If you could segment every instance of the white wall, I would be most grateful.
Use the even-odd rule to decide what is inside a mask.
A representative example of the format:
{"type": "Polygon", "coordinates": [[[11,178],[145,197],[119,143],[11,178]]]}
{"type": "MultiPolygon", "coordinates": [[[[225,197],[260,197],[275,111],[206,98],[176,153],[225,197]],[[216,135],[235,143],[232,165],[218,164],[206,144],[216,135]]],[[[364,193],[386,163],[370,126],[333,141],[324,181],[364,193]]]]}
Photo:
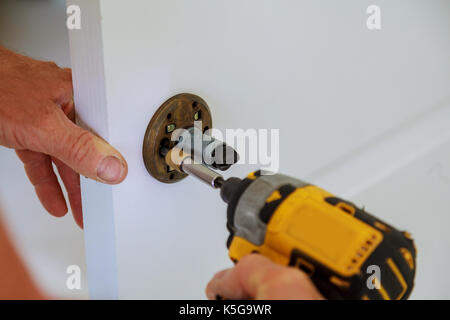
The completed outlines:
{"type": "MultiPolygon", "coordinates": [[[[27,264],[29,269],[37,282],[47,293],[54,297],[71,298],[87,298],[87,281],[85,264],[83,234],[75,224],[70,212],[63,218],[58,219],[51,216],[42,208],[32,186],[29,182],[24,171],[22,164],[12,150],[0,147],[0,210],[10,229],[16,245],[27,264]],[[66,267],[73,264],[81,266],[82,272],[82,290],[69,291],[66,286],[66,267]]],[[[65,0],[0,0],[0,44],[16,51],[38,59],[53,60],[61,66],[70,66],[70,60],[67,31],[65,27],[65,0]]]]}
{"type": "MultiPolygon", "coordinates": [[[[113,189],[119,286],[119,296],[126,298],[202,298],[204,285],[216,270],[229,266],[224,245],[226,238],[224,208],[215,192],[194,181],[187,180],[175,185],[162,185],[148,175],[142,162],[141,143],[148,121],[161,103],[174,94],[187,91],[199,94],[211,105],[216,128],[281,128],[281,171],[306,179],[375,208],[372,212],[416,234],[419,250],[419,275],[414,297],[450,297],[450,290],[443,284],[440,273],[430,272],[438,264],[448,268],[450,260],[446,254],[448,235],[434,233],[425,223],[439,219],[442,227],[450,222],[446,214],[450,205],[443,196],[431,202],[443,186],[429,175],[421,199],[410,179],[422,183],[423,169],[446,154],[450,133],[450,63],[448,58],[450,51],[450,3],[443,1],[282,1],[218,1],[202,0],[144,1],[100,0],[102,34],[97,38],[103,44],[109,141],[122,151],[129,163],[129,175],[126,181],[113,189]],[[366,29],[366,7],[375,2],[382,7],[383,29],[377,33],[366,29]],[[435,208],[424,216],[425,205],[435,208]],[[386,184],[397,191],[386,194],[386,184]],[[431,282],[440,288],[430,293],[431,282]],[[403,208],[399,200],[411,199],[403,208]]],[[[255,166],[236,167],[231,173],[243,175],[255,166]]],[[[447,170],[447,163],[442,161],[442,170],[447,170]]]]}

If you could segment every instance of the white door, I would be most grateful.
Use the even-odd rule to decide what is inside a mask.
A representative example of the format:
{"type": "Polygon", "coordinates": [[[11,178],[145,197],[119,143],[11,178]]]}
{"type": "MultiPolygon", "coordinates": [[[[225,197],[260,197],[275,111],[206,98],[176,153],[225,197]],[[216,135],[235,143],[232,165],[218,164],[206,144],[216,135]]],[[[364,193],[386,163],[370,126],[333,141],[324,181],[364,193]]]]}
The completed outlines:
{"type": "MultiPolygon", "coordinates": [[[[215,128],[280,129],[280,171],[314,183],[367,207],[375,215],[414,234],[419,249],[417,285],[413,298],[450,297],[450,280],[440,277],[450,266],[450,239],[445,229],[449,226],[450,145],[450,3],[443,1],[378,1],[220,0],[131,0],[80,0],[68,2],[81,7],[81,29],[70,31],[72,61],[79,121],[103,137],[120,150],[128,161],[129,173],[125,182],[115,187],[104,186],[88,180],[82,180],[85,221],[85,233],[90,291],[92,298],[204,298],[204,287],[215,271],[231,266],[226,249],[225,207],[216,192],[189,178],[172,186],[160,183],[147,174],[142,158],[142,141],[148,123],[156,109],[168,98],[182,92],[195,93],[207,101],[211,109],[215,128]],[[374,11],[365,12],[372,3],[380,7],[381,29],[370,30],[366,22],[374,11]]],[[[242,176],[260,166],[247,164],[233,167],[226,175],[242,176]]]]}

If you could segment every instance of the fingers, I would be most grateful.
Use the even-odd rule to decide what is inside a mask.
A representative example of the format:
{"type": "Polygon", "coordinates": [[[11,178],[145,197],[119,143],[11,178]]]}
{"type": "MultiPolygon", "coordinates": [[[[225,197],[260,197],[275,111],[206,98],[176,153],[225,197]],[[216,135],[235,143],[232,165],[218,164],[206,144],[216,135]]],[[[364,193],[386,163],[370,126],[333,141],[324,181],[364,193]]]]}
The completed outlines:
{"type": "Polygon", "coordinates": [[[70,121],[61,109],[58,109],[53,111],[51,117],[39,132],[38,139],[45,142],[40,144],[42,150],[38,150],[50,155],[58,159],[78,173],[90,178],[104,183],[115,184],[122,182],[125,178],[128,170],[126,161],[122,155],[105,141],[86,130],[80,128],[70,121]]]}
{"type": "MultiPolygon", "coordinates": [[[[78,226],[83,229],[82,203],[81,199],[80,178],[79,174],[73,170],[57,158],[52,157],[53,162],[54,162],[58,169],[59,174],[65,186],[74,219],[78,226]]],[[[65,103],[61,103],[61,109],[67,117],[67,118],[73,122],[75,122],[75,112],[73,96],[69,95],[65,103]]],[[[71,82],[71,69],[64,69],[64,73],[71,82]]]]}
{"type": "Polygon", "coordinates": [[[34,186],[39,199],[46,210],[53,215],[58,217],[64,216],[67,212],[67,206],[60,186],[52,166],[52,160],[54,161],[58,169],[61,178],[66,188],[73,215],[76,222],[83,229],[82,210],[81,197],[79,175],[63,163],[57,159],[52,159],[48,156],[43,154],[30,151],[23,151],[16,151],[23,163],[28,177],[34,186]]]}
{"type": "Polygon", "coordinates": [[[207,298],[211,300],[224,298],[234,300],[249,299],[253,298],[247,290],[243,283],[241,283],[240,279],[240,275],[236,272],[236,268],[229,269],[223,270],[214,275],[213,279],[208,283],[206,290],[206,294],[207,298]]]}
{"type": "Polygon", "coordinates": [[[324,299],[315,287],[307,275],[300,270],[276,264],[267,258],[259,254],[253,254],[245,257],[237,263],[234,268],[226,270],[215,275],[208,285],[206,291],[208,299],[214,299],[218,296],[230,299],[296,299],[309,300],[324,299]]]}
{"type": "Polygon", "coordinates": [[[53,169],[51,160],[49,156],[36,152],[24,150],[17,150],[17,154],[24,164],[26,173],[29,179],[35,188],[36,193],[41,203],[48,212],[54,216],[61,217],[67,213],[67,206],[59,183],[53,169]]]}
{"type": "Polygon", "coordinates": [[[52,158],[53,162],[54,162],[58,169],[59,174],[65,186],[69,200],[73,216],[75,221],[80,228],[83,228],[82,204],[81,197],[80,180],[80,176],[69,167],[59,160],[55,158],[52,158]]]}

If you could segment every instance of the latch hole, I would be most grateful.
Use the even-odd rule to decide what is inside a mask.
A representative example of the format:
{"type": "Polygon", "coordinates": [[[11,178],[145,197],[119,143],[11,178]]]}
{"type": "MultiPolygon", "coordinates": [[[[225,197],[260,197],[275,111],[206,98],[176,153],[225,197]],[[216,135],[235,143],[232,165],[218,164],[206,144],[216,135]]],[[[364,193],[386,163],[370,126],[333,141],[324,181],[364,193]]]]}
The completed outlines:
{"type": "Polygon", "coordinates": [[[170,140],[167,138],[163,138],[160,143],[159,154],[161,157],[165,158],[166,155],[170,148],[170,140]]]}

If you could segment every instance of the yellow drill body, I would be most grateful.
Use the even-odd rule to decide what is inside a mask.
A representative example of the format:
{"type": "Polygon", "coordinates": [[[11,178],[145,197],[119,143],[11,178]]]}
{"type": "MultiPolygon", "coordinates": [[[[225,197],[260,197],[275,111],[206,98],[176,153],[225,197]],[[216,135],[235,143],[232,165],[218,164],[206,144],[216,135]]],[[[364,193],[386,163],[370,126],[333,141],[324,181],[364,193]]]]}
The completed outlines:
{"type": "Polygon", "coordinates": [[[408,233],[399,231],[349,202],[336,197],[324,190],[299,180],[282,175],[263,175],[256,171],[243,180],[233,178],[224,182],[221,192],[222,197],[228,204],[228,228],[230,232],[228,243],[230,258],[236,262],[246,255],[257,252],[280,264],[299,268],[308,274],[325,297],[343,299],[406,299],[410,294],[414,283],[416,250],[412,240],[408,233]]]}
{"type": "Polygon", "coordinates": [[[264,255],[279,264],[298,268],[307,273],[316,286],[326,298],[337,299],[408,299],[414,284],[416,249],[413,241],[407,232],[401,232],[351,203],[335,196],[320,188],[300,180],[280,174],[262,175],[260,171],[253,172],[244,179],[231,178],[224,181],[223,177],[205,166],[192,160],[189,154],[174,148],[166,154],[166,161],[171,167],[195,177],[214,188],[220,188],[221,198],[228,204],[227,213],[227,227],[230,233],[227,243],[230,257],[235,263],[247,255],[256,252],[264,255]]]}

